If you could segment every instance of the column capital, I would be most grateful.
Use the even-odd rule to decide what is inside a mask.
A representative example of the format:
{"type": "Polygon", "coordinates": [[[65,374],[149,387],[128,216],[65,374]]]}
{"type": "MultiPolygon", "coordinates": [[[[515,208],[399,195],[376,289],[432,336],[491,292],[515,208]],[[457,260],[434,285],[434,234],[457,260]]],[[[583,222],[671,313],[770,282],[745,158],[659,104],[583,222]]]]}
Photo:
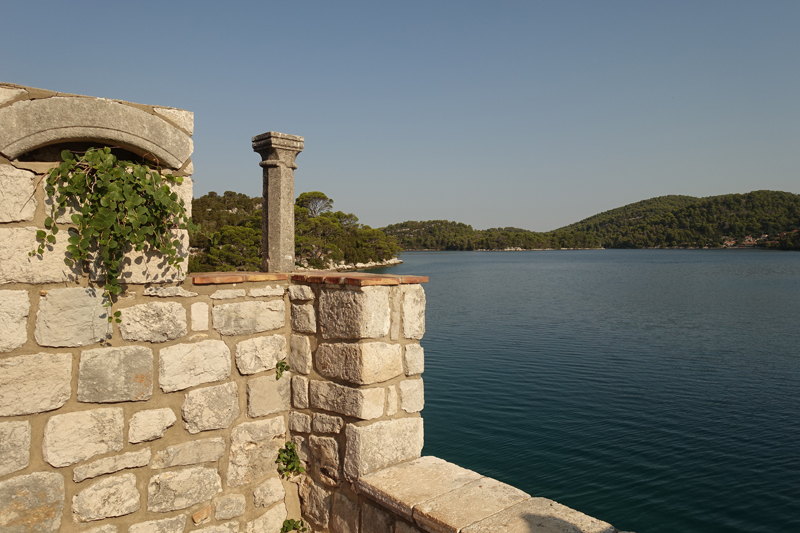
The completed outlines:
{"type": "Polygon", "coordinates": [[[296,155],[304,149],[304,137],[293,135],[270,131],[256,136],[252,137],[252,146],[253,150],[261,155],[262,159],[260,166],[265,167],[270,167],[285,166],[292,169],[296,169],[295,159],[296,155]]]}

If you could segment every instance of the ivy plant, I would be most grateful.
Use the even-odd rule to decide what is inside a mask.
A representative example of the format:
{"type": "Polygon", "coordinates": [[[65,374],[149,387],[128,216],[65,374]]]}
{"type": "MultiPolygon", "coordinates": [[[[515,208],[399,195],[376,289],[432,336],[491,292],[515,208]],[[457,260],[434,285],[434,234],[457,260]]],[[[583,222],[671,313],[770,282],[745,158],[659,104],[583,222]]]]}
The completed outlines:
{"type": "MultiPolygon", "coordinates": [[[[37,231],[38,248],[30,255],[43,254],[47,246],[55,243],[59,228],[56,222],[58,213],[74,211],[70,218],[76,227],[70,231],[65,262],[69,267],[91,259],[96,260],[105,278],[104,294],[108,308],[122,291],[120,279],[125,251],[130,248],[139,252],[146,248],[160,252],[168,265],[174,267],[180,272],[184,259],[178,255],[179,240],[174,238],[173,229],[188,229],[192,221],[187,217],[185,204],[169,186],[183,182],[183,177],[165,175],[147,165],[120,160],[107,147],[100,149],[92,148],[81,154],[65,150],[61,152],[62,162],[45,176],[45,192],[54,199],[44,223],[45,229],[37,231]]],[[[120,311],[108,317],[119,322],[120,311]]]]}
{"type": "Polygon", "coordinates": [[[293,531],[297,531],[306,532],[307,530],[302,520],[287,519],[283,523],[283,525],[280,533],[288,533],[293,531]]]}
{"type": "Polygon", "coordinates": [[[305,470],[300,463],[295,444],[291,442],[286,442],[285,447],[280,449],[276,461],[278,464],[278,471],[280,475],[287,478],[304,472],[305,470]]]}
{"type": "Polygon", "coordinates": [[[278,380],[282,377],[283,373],[290,370],[290,366],[284,361],[279,361],[276,366],[276,380],[278,380]]]}

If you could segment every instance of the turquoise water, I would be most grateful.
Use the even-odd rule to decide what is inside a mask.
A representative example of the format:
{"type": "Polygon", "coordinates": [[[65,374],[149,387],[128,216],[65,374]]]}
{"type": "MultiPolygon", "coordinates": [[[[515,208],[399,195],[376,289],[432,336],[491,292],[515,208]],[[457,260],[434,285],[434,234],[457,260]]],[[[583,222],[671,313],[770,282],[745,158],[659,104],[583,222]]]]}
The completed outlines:
{"type": "Polygon", "coordinates": [[[651,250],[604,250],[598,251],[508,252],[424,252],[403,254],[404,264],[382,272],[427,275],[427,332],[422,342],[426,355],[425,455],[434,455],[511,484],[535,496],[545,496],[609,522],[619,529],[645,532],[800,532],[800,252],[651,250]]]}

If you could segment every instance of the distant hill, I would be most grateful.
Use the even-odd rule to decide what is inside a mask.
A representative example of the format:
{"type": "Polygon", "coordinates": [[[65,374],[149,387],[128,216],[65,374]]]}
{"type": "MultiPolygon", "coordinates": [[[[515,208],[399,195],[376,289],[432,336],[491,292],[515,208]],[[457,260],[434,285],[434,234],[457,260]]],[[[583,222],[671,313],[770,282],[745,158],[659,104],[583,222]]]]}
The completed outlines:
{"type": "Polygon", "coordinates": [[[604,212],[550,232],[539,233],[516,228],[496,228],[485,230],[474,230],[471,226],[461,223],[441,220],[418,222],[410,221],[381,228],[385,233],[396,237],[405,250],[422,249],[451,250],[505,249],[586,248],[718,247],[728,242],[744,243],[746,236],[754,237],[747,245],[787,248],[800,248],[800,233],[795,232],[800,226],[800,195],[776,191],[754,191],[746,194],[732,194],[702,198],[674,195],[658,197],[630,204],[604,212]]]}

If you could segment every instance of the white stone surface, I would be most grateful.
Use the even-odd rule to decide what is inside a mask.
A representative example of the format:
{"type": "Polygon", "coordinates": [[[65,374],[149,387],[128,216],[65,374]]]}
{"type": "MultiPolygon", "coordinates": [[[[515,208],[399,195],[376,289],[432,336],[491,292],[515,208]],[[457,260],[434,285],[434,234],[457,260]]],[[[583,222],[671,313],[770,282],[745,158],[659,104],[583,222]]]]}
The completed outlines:
{"type": "Polygon", "coordinates": [[[324,339],[346,339],[379,338],[388,335],[390,324],[389,287],[364,287],[358,290],[338,289],[321,289],[319,322],[324,339]]]}
{"type": "Polygon", "coordinates": [[[314,293],[311,287],[302,285],[291,285],[288,290],[290,300],[310,301],[314,299],[314,293]]]}
{"type": "Polygon", "coordinates": [[[0,284],[9,283],[28,283],[35,284],[72,281],[78,279],[82,272],[78,265],[71,267],[65,265],[64,260],[68,243],[66,232],[59,234],[56,243],[48,246],[43,254],[29,257],[28,253],[38,248],[36,237],[37,228],[31,227],[21,227],[17,228],[0,228],[0,284]]]}
{"type": "Polygon", "coordinates": [[[400,408],[400,404],[398,392],[396,386],[388,386],[387,401],[387,410],[386,414],[389,416],[393,416],[398,412],[400,408]]]}
{"type": "MultiPolygon", "coordinates": [[[[163,283],[182,282],[186,277],[186,268],[189,252],[189,238],[187,230],[173,229],[171,233],[171,239],[180,241],[176,254],[184,259],[180,272],[176,267],[168,266],[166,258],[159,252],[146,245],[142,251],[136,252],[130,246],[126,249],[122,263],[122,268],[119,281],[130,284],[163,283]]],[[[97,281],[104,279],[104,274],[98,261],[89,261],[90,279],[97,281]]]]}
{"type": "Polygon", "coordinates": [[[214,462],[219,460],[225,452],[226,446],[225,440],[221,437],[214,437],[214,438],[194,440],[171,446],[157,453],[150,466],[154,469],[161,469],[179,466],[184,466],[209,462],[214,462]]]}
{"type": "Polygon", "coordinates": [[[406,369],[406,375],[409,376],[422,374],[424,371],[424,349],[418,344],[410,344],[405,346],[404,351],[404,357],[406,369]]]}
{"type": "Polygon", "coordinates": [[[72,501],[72,508],[73,518],[78,522],[86,522],[130,514],[140,509],[140,495],[136,487],[136,478],[134,474],[127,473],[98,481],[75,496],[72,501]]]}
{"type": "Polygon", "coordinates": [[[401,407],[405,412],[412,413],[421,411],[424,407],[424,387],[422,379],[413,379],[400,382],[398,386],[401,405],[401,407]]]}
{"type": "Polygon", "coordinates": [[[8,352],[24,345],[27,341],[27,323],[30,307],[30,303],[28,292],[23,290],[4,290],[0,292],[0,330],[3,334],[0,338],[0,352],[8,352]]]}
{"type": "Polygon", "coordinates": [[[328,415],[321,413],[315,413],[313,417],[312,426],[313,431],[319,433],[339,433],[344,426],[344,422],[341,417],[328,415]]]}
{"type": "Polygon", "coordinates": [[[266,376],[249,380],[247,388],[248,402],[248,416],[255,418],[290,410],[291,384],[291,373],[284,373],[283,378],[275,380],[275,376],[266,376]]]}
{"type": "Polygon", "coordinates": [[[208,340],[195,343],[179,344],[161,349],[159,355],[159,384],[163,392],[172,392],[185,389],[193,386],[226,379],[230,376],[231,366],[231,354],[229,349],[223,341],[215,340],[208,340]]]}
{"type": "Polygon", "coordinates": [[[289,414],[289,428],[292,432],[307,433],[311,433],[311,416],[306,414],[295,411],[291,411],[289,414]]]}
{"type": "Polygon", "coordinates": [[[241,298],[245,297],[246,293],[244,289],[222,289],[218,290],[211,294],[210,298],[214,300],[219,300],[241,298]]]}
{"type": "Polygon", "coordinates": [[[73,472],[73,481],[78,483],[90,478],[119,471],[125,469],[131,469],[146,466],[149,462],[151,458],[151,452],[149,448],[100,459],[90,463],[76,467],[73,472]]]}
{"type": "Polygon", "coordinates": [[[263,514],[254,520],[247,523],[245,533],[267,533],[278,532],[282,529],[283,523],[287,517],[287,513],[285,504],[279,504],[268,510],[263,514]]]}
{"type": "Polygon", "coordinates": [[[144,296],[150,296],[163,298],[174,297],[194,297],[199,295],[196,292],[188,291],[182,287],[148,287],[143,292],[144,296]]]}
{"type": "Polygon", "coordinates": [[[182,305],[176,302],[152,302],[121,309],[121,321],[119,328],[122,338],[129,341],[147,341],[157,343],[173,340],[186,335],[187,331],[186,311],[182,305]]]}
{"type": "Polygon", "coordinates": [[[33,220],[36,210],[37,202],[34,197],[35,183],[35,174],[29,171],[16,168],[10,165],[0,164],[0,223],[27,221],[33,220]]]}
{"type": "Polygon", "coordinates": [[[29,421],[12,421],[0,423],[0,476],[4,476],[11,473],[24,469],[29,465],[31,445],[31,427],[29,421]]]}
{"type": "Polygon", "coordinates": [[[312,358],[310,337],[302,335],[292,335],[290,341],[290,345],[288,363],[293,371],[306,375],[310,373],[313,367],[312,358]]]}
{"type": "Polygon", "coordinates": [[[239,342],[236,346],[236,350],[235,354],[237,367],[240,373],[244,375],[248,375],[276,368],[277,361],[285,359],[287,355],[286,338],[284,335],[270,335],[249,339],[239,342]]]}
{"type": "Polygon", "coordinates": [[[179,515],[174,517],[157,520],[152,520],[131,525],[128,529],[128,533],[183,533],[185,528],[186,520],[186,515],[179,515]]]}
{"type": "Polygon", "coordinates": [[[401,285],[402,297],[403,331],[406,338],[413,339],[421,339],[425,332],[425,312],[426,300],[424,291],[421,285],[401,285]]]}
{"type": "Polygon", "coordinates": [[[300,305],[296,304],[291,304],[291,323],[292,331],[303,333],[316,333],[316,315],[313,305],[309,304],[300,305]]]}
{"type": "Polygon", "coordinates": [[[301,409],[305,409],[309,407],[309,383],[308,379],[302,376],[293,376],[291,384],[292,392],[292,403],[295,408],[301,409]]]}
{"type": "Polygon", "coordinates": [[[81,402],[106,403],[129,401],[145,401],[153,395],[153,353],[151,349],[141,346],[121,346],[119,347],[101,348],[83,351],[80,357],[77,398],[81,402]]]}
{"type": "Polygon", "coordinates": [[[403,374],[403,367],[401,353],[402,347],[398,344],[392,344],[381,342],[368,342],[359,344],[340,343],[320,344],[317,349],[316,356],[316,367],[320,374],[327,377],[340,379],[355,384],[362,385],[383,382],[403,374]]]}
{"type": "Polygon", "coordinates": [[[132,416],[129,424],[128,439],[129,443],[136,443],[155,440],[163,437],[167,429],[176,423],[177,419],[171,408],[161,408],[141,411],[136,413],[132,416]]]}
{"type": "Polygon", "coordinates": [[[185,110],[165,107],[154,107],[153,109],[156,113],[165,117],[179,127],[187,132],[190,136],[193,135],[194,123],[194,116],[193,112],[185,110]]]}
{"type": "Polygon", "coordinates": [[[208,303],[198,302],[191,305],[191,327],[192,331],[207,331],[209,328],[209,307],[208,303]]]}
{"type": "Polygon", "coordinates": [[[107,308],[103,307],[102,291],[92,288],[49,289],[45,296],[41,297],[36,320],[35,339],[41,346],[66,347],[74,347],[90,345],[111,337],[111,326],[107,319],[107,308]]]}
{"type": "Polygon", "coordinates": [[[217,429],[223,429],[229,427],[240,414],[239,405],[238,387],[236,382],[229,382],[224,384],[196,389],[187,393],[182,408],[182,414],[186,430],[192,434],[217,429]]]}
{"type": "Polygon", "coordinates": [[[281,300],[273,300],[271,301],[252,301],[214,305],[212,309],[212,317],[213,327],[223,335],[246,335],[275,330],[285,326],[285,302],[281,300]]]}
{"type": "Polygon", "coordinates": [[[215,506],[215,520],[227,520],[244,515],[246,508],[246,497],[242,494],[228,494],[226,495],[216,497],[213,502],[215,506]]]}
{"type": "Polygon", "coordinates": [[[6,87],[0,87],[0,105],[3,105],[13,100],[18,97],[26,94],[26,90],[22,89],[6,87]]]}
{"type": "Polygon", "coordinates": [[[64,479],[61,474],[53,472],[36,472],[31,474],[18,476],[0,482],[0,530],[4,533],[57,533],[60,529],[65,497],[65,488],[64,479]]]}
{"type": "Polygon", "coordinates": [[[286,493],[280,478],[276,477],[272,477],[259,485],[255,490],[253,496],[255,507],[268,507],[275,503],[284,499],[286,493]]]}
{"type": "Polygon", "coordinates": [[[124,414],[122,408],[103,408],[51,416],[45,427],[42,448],[44,460],[56,467],[65,467],[98,455],[121,450],[123,445],[124,414]]]}
{"type": "Polygon", "coordinates": [[[166,512],[184,509],[201,502],[209,500],[215,495],[222,491],[221,480],[215,468],[191,467],[186,469],[169,471],[152,476],[148,485],[147,510],[151,512],[166,512]]]}
{"type": "Polygon", "coordinates": [[[117,526],[110,524],[105,525],[96,527],[85,530],[81,533],[118,533],[118,529],[117,526]]]}
{"type": "Polygon", "coordinates": [[[423,446],[423,423],[422,418],[414,417],[375,422],[366,426],[357,426],[349,423],[345,429],[347,445],[345,449],[344,472],[347,479],[353,481],[362,476],[403,461],[419,457],[423,446]]]}
{"type": "Polygon", "coordinates": [[[358,389],[348,387],[325,381],[311,381],[309,397],[311,407],[366,420],[377,418],[383,415],[386,391],[382,388],[358,389]]]}
{"type": "Polygon", "coordinates": [[[35,354],[8,357],[0,360],[0,416],[14,416],[38,413],[54,410],[64,405],[71,396],[72,355],[68,353],[39,353],[35,354]]]}
{"type": "Polygon", "coordinates": [[[240,530],[240,526],[238,521],[231,521],[223,523],[209,526],[193,530],[197,533],[238,533],[240,530]]]}
{"type": "Polygon", "coordinates": [[[271,418],[252,422],[243,423],[233,428],[231,435],[231,443],[227,476],[227,484],[232,487],[238,487],[254,482],[267,475],[277,476],[277,466],[275,462],[278,450],[285,444],[286,429],[283,415],[271,418]]]}
{"type": "Polygon", "coordinates": [[[272,297],[283,296],[285,292],[285,288],[281,287],[266,287],[260,288],[251,289],[248,294],[251,297],[272,297]]]}

